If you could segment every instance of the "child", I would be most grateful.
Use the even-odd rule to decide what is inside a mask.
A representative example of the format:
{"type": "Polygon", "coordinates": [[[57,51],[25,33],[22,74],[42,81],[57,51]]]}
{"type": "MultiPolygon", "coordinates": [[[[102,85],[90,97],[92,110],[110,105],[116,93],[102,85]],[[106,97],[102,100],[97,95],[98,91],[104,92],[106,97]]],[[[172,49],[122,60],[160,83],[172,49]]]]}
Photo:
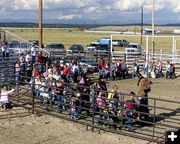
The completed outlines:
{"type": "Polygon", "coordinates": [[[129,131],[134,130],[133,126],[134,124],[135,110],[136,104],[135,104],[136,102],[134,98],[135,94],[134,92],[130,92],[130,96],[129,96],[127,101],[125,103],[124,107],[125,109],[124,114],[126,117],[125,121],[125,125],[128,129],[129,131]]]}
{"type": "Polygon", "coordinates": [[[11,109],[12,107],[10,100],[10,93],[11,95],[14,91],[14,89],[13,89],[9,91],[7,90],[7,86],[3,86],[2,90],[1,88],[0,91],[0,104],[2,104],[2,108],[6,107],[4,108],[7,109],[11,109]]]}
{"type": "Polygon", "coordinates": [[[70,114],[70,118],[73,120],[77,120],[78,118],[78,116],[76,108],[76,98],[74,97],[72,97],[71,102],[70,114]]]}

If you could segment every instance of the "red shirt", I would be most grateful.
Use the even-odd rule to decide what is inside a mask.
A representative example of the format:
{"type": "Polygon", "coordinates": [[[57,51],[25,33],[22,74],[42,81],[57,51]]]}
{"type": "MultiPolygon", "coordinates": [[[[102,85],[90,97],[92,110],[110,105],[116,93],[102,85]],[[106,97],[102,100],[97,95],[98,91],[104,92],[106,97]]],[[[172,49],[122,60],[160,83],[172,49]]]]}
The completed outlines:
{"type": "Polygon", "coordinates": [[[100,61],[98,65],[99,67],[106,68],[106,63],[104,61],[100,61]]]}
{"type": "Polygon", "coordinates": [[[43,60],[41,52],[40,54],[39,52],[37,56],[37,60],[41,65],[43,62],[43,60]]]}
{"type": "Polygon", "coordinates": [[[33,75],[35,77],[39,77],[40,75],[38,70],[34,70],[33,75]]]}
{"type": "Polygon", "coordinates": [[[63,71],[66,76],[69,76],[70,71],[69,70],[67,67],[63,69],[65,70],[63,71]]]}

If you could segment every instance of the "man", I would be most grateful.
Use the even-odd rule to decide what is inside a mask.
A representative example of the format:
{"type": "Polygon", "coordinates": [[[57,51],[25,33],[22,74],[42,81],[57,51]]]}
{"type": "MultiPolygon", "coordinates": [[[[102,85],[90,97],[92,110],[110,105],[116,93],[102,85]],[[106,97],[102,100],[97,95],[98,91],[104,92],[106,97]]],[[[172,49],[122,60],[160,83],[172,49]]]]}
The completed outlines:
{"type": "Polygon", "coordinates": [[[32,62],[33,65],[36,61],[36,52],[34,44],[31,49],[32,62]]]}

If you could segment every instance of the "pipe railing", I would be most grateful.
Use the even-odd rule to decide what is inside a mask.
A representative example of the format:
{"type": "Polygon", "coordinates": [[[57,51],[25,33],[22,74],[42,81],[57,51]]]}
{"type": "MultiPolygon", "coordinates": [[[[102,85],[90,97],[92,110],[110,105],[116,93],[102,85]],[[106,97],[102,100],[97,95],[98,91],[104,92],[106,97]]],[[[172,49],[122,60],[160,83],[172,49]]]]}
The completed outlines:
{"type": "MultiPolygon", "coordinates": [[[[133,132],[128,133],[132,136],[143,137],[148,140],[152,141],[156,141],[157,137],[163,136],[165,130],[169,128],[178,128],[179,123],[180,119],[179,118],[171,117],[171,111],[175,114],[180,112],[179,108],[180,102],[176,101],[160,99],[148,97],[148,100],[153,102],[148,107],[153,110],[148,113],[136,110],[135,112],[138,115],[142,114],[147,116],[151,119],[144,120],[146,119],[139,119],[135,117],[127,117],[126,115],[122,115],[125,109],[124,106],[129,95],[130,94],[119,93],[119,99],[118,101],[119,105],[114,111],[120,113],[118,114],[109,113],[104,111],[105,109],[110,111],[112,107],[110,106],[113,101],[106,98],[107,97],[100,98],[108,105],[104,107],[102,112],[96,109],[99,105],[96,102],[97,98],[98,98],[96,93],[100,90],[90,87],[80,87],[85,88],[95,92],[93,93],[82,93],[76,90],[73,90],[74,84],[65,84],[65,89],[59,89],[51,86],[47,86],[40,84],[35,84],[36,80],[33,78],[32,83],[23,83],[31,88],[31,94],[26,102],[32,103],[32,112],[39,111],[42,113],[50,114],[52,110],[54,116],[63,115],[70,120],[69,115],[72,105],[71,101],[75,98],[76,102],[84,105],[76,105],[75,108],[80,110],[79,115],[79,120],[74,121],[83,121],[88,127],[92,127],[92,130],[96,129],[114,132],[116,133],[118,131],[111,128],[113,126],[117,127],[121,130],[121,134],[126,134],[127,131],[125,121],[131,120],[136,124],[131,127],[137,129],[133,132]],[[56,112],[57,104],[52,104],[55,102],[59,102],[52,99],[55,95],[62,98],[67,101],[63,104],[64,107],[60,113],[56,112]],[[49,97],[39,99],[35,94],[39,93],[38,88],[43,87],[51,89],[50,93],[49,91],[44,93],[49,94],[49,97]],[[157,101],[162,103],[166,102],[177,105],[177,108],[166,107],[166,108],[157,105],[157,101]],[[65,90],[66,94],[62,96],[53,93],[54,89],[59,90],[65,90]],[[38,102],[42,100],[44,101],[49,100],[50,103],[45,106],[38,102]],[[158,114],[157,110],[160,111],[165,111],[170,113],[169,115],[158,114]],[[99,124],[100,116],[105,116],[104,123],[99,124]],[[90,98],[87,100],[81,99],[85,95],[90,98]],[[102,125],[109,125],[109,128],[104,129],[102,125]],[[157,122],[162,120],[161,119],[167,121],[167,123],[157,122]],[[118,119],[117,121],[113,121],[113,119],[118,119]],[[140,128],[139,129],[139,125],[144,127],[140,128]],[[112,118],[112,121],[108,120],[112,118]],[[146,129],[146,125],[150,125],[147,127],[146,129]]],[[[135,105],[147,107],[146,105],[129,102],[127,102],[135,105]]],[[[23,89],[25,88],[19,85],[18,89],[23,89]]],[[[14,86],[15,84],[15,80],[12,84],[14,86]]],[[[103,92],[108,93],[108,91],[100,91],[103,92]]],[[[21,97],[26,97],[22,95],[21,97]]],[[[135,98],[137,97],[139,96],[135,96],[135,98]]],[[[131,110],[128,111],[131,112],[131,110]]]]}

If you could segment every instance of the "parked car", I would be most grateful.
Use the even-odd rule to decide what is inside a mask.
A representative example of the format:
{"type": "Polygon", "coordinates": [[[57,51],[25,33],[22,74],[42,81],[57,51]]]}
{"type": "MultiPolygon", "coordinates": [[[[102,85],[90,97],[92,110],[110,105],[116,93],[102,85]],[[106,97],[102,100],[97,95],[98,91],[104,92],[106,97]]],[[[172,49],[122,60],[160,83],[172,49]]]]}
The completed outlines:
{"type": "Polygon", "coordinates": [[[39,41],[37,40],[27,40],[32,44],[36,46],[34,47],[39,47],[39,41]]]}
{"type": "Polygon", "coordinates": [[[130,45],[129,43],[125,49],[126,54],[141,54],[142,48],[141,49],[141,44],[135,43],[130,43],[130,45]]]}
{"type": "Polygon", "coordinates": [[[75,45],[71,45],[69,49],[68,48],[67,52],[74,53],[83,53],[84,51],[84,47],[82,45],[78,44],[73,44],[75,45]]]}
{"type": "Polygon", "coordinates": [[[48,51],[49,53],[50,51],[51,57],[56,58],[60,57],[64,57],[65,53],[65,48],[63,44],[59,43],[49,43],[51,44],[47,44],[44,48],[44,50],[48,51]]]}
{"type": "Polygon", "coordinates": [[[79,63],[82,68],[86,69],[88,73],[91,73],[98,72],[98,62],[94,60],[88,58],[82,57],[79,63]]]}
{"type": "Polygon", "coordinates": [[[123,40],[112,40],[113,47],[114,46],[126,47],[129,43],[128,41],[121,39],[123,40]]]}
{"type": "Polygon", "coordinates": [[[73,55],[69,56],[65,56],[62,60],[63,64],[69,63],[69,62],[73,60],[78,62],[79,66],[83,69],[84,69],[89,73],[97,72],[98,70],[98,62],[97,62],[94,60],[87,58],[83,56],[76,56],[73,55]]]}
{"type": "Polygon", "coordinates": [[[99,46],[99,42],[91,42],[87,47],[87,51],[90,52],[94,52],[97,46],[99,46]]]}
{"type": "Polygon", "coordinates": [[[8,42],[8,47],[11,48],[20,48],[20,42],[15,40],[11,41],[8,42]]]}

